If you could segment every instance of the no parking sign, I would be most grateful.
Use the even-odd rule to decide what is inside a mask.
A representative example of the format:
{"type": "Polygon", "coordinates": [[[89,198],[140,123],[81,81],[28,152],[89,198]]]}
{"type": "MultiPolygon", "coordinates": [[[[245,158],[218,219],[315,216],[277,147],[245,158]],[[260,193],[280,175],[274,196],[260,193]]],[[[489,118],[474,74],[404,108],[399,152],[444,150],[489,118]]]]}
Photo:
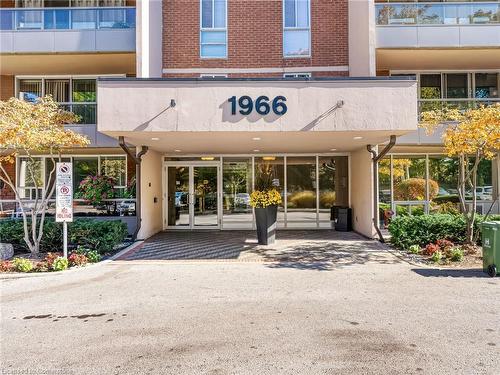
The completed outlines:
{"type": "Polygon", "coordinates": [[[73,193],[72,170],[72,163],[58,163],[56,165],[56,222],[73,222],[73,193]]]}

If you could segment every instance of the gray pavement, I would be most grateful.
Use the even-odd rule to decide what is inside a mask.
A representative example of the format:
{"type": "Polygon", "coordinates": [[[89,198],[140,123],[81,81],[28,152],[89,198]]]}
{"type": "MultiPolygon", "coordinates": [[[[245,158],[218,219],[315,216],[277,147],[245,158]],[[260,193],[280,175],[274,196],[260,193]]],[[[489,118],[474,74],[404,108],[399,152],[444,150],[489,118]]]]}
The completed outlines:
{"type": "Polygon", "coordinates": [[[306,247],[298,240],[276,246],[268,251],[260,249],[260,260],[253,262],[215,260],[209,261],[121,260],[77,270],[38,276],[4,278],[1,282],[1,374],[367,374],[500,374],[500,278],[490,279],[477,270],[444,270],[420,268],[401,261],[374,242],[352,237],[322,253],[321,242],[308,239],[306,247]]]}

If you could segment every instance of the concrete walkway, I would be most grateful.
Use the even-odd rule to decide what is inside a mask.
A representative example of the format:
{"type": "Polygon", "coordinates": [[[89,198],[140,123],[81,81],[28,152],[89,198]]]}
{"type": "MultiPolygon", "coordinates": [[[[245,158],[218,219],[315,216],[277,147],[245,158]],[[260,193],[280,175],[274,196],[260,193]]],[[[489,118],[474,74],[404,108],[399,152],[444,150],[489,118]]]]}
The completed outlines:
{"type": "Polygon", "coordinates": [[[119,260],[157,260],[223,260],[263,262],[272,262],[277,267],[281,266],[316,269],[326,269],[343,266],[350,264],[362,264],[368,262],[393,263],[399,260],[387,253],[387,247],[374,240],[369,240],[353,232],[288,230],[278,232],[276,244],[266,246],[258,246],[254,231],[200,231],[190,232],[172,231],[160,233],[145,241],[143,245],[128,253],[121,256],[119,260]]]}

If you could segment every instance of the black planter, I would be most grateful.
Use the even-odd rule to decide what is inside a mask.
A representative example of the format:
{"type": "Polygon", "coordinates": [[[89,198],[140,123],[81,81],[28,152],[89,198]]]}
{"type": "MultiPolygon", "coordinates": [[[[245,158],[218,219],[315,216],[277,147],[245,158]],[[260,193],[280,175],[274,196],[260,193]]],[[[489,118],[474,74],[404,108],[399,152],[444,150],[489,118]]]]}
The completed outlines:
{"type": "Polygon", "coordinates": [[[277,211],[278,207],[275,205],[264,208],[255,208],[256,225],[257,231],[258,243],[262,245],[266,245],[273,244],[275,241],[277,221],[277,211]]]}

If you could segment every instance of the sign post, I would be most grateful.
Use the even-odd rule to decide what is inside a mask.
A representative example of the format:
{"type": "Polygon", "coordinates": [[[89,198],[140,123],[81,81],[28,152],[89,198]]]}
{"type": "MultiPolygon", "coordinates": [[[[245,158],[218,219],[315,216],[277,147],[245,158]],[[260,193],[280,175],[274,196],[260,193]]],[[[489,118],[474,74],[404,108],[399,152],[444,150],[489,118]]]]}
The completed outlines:
{"type": "Polygon", "coordinates": [[[57,162],[56,165],[56,222],[63,222],[63,253],[66,259],[68,254],[67,247],[67,223],[73,221],[73,192],[72,169],[72,163],[57,162]]]}

